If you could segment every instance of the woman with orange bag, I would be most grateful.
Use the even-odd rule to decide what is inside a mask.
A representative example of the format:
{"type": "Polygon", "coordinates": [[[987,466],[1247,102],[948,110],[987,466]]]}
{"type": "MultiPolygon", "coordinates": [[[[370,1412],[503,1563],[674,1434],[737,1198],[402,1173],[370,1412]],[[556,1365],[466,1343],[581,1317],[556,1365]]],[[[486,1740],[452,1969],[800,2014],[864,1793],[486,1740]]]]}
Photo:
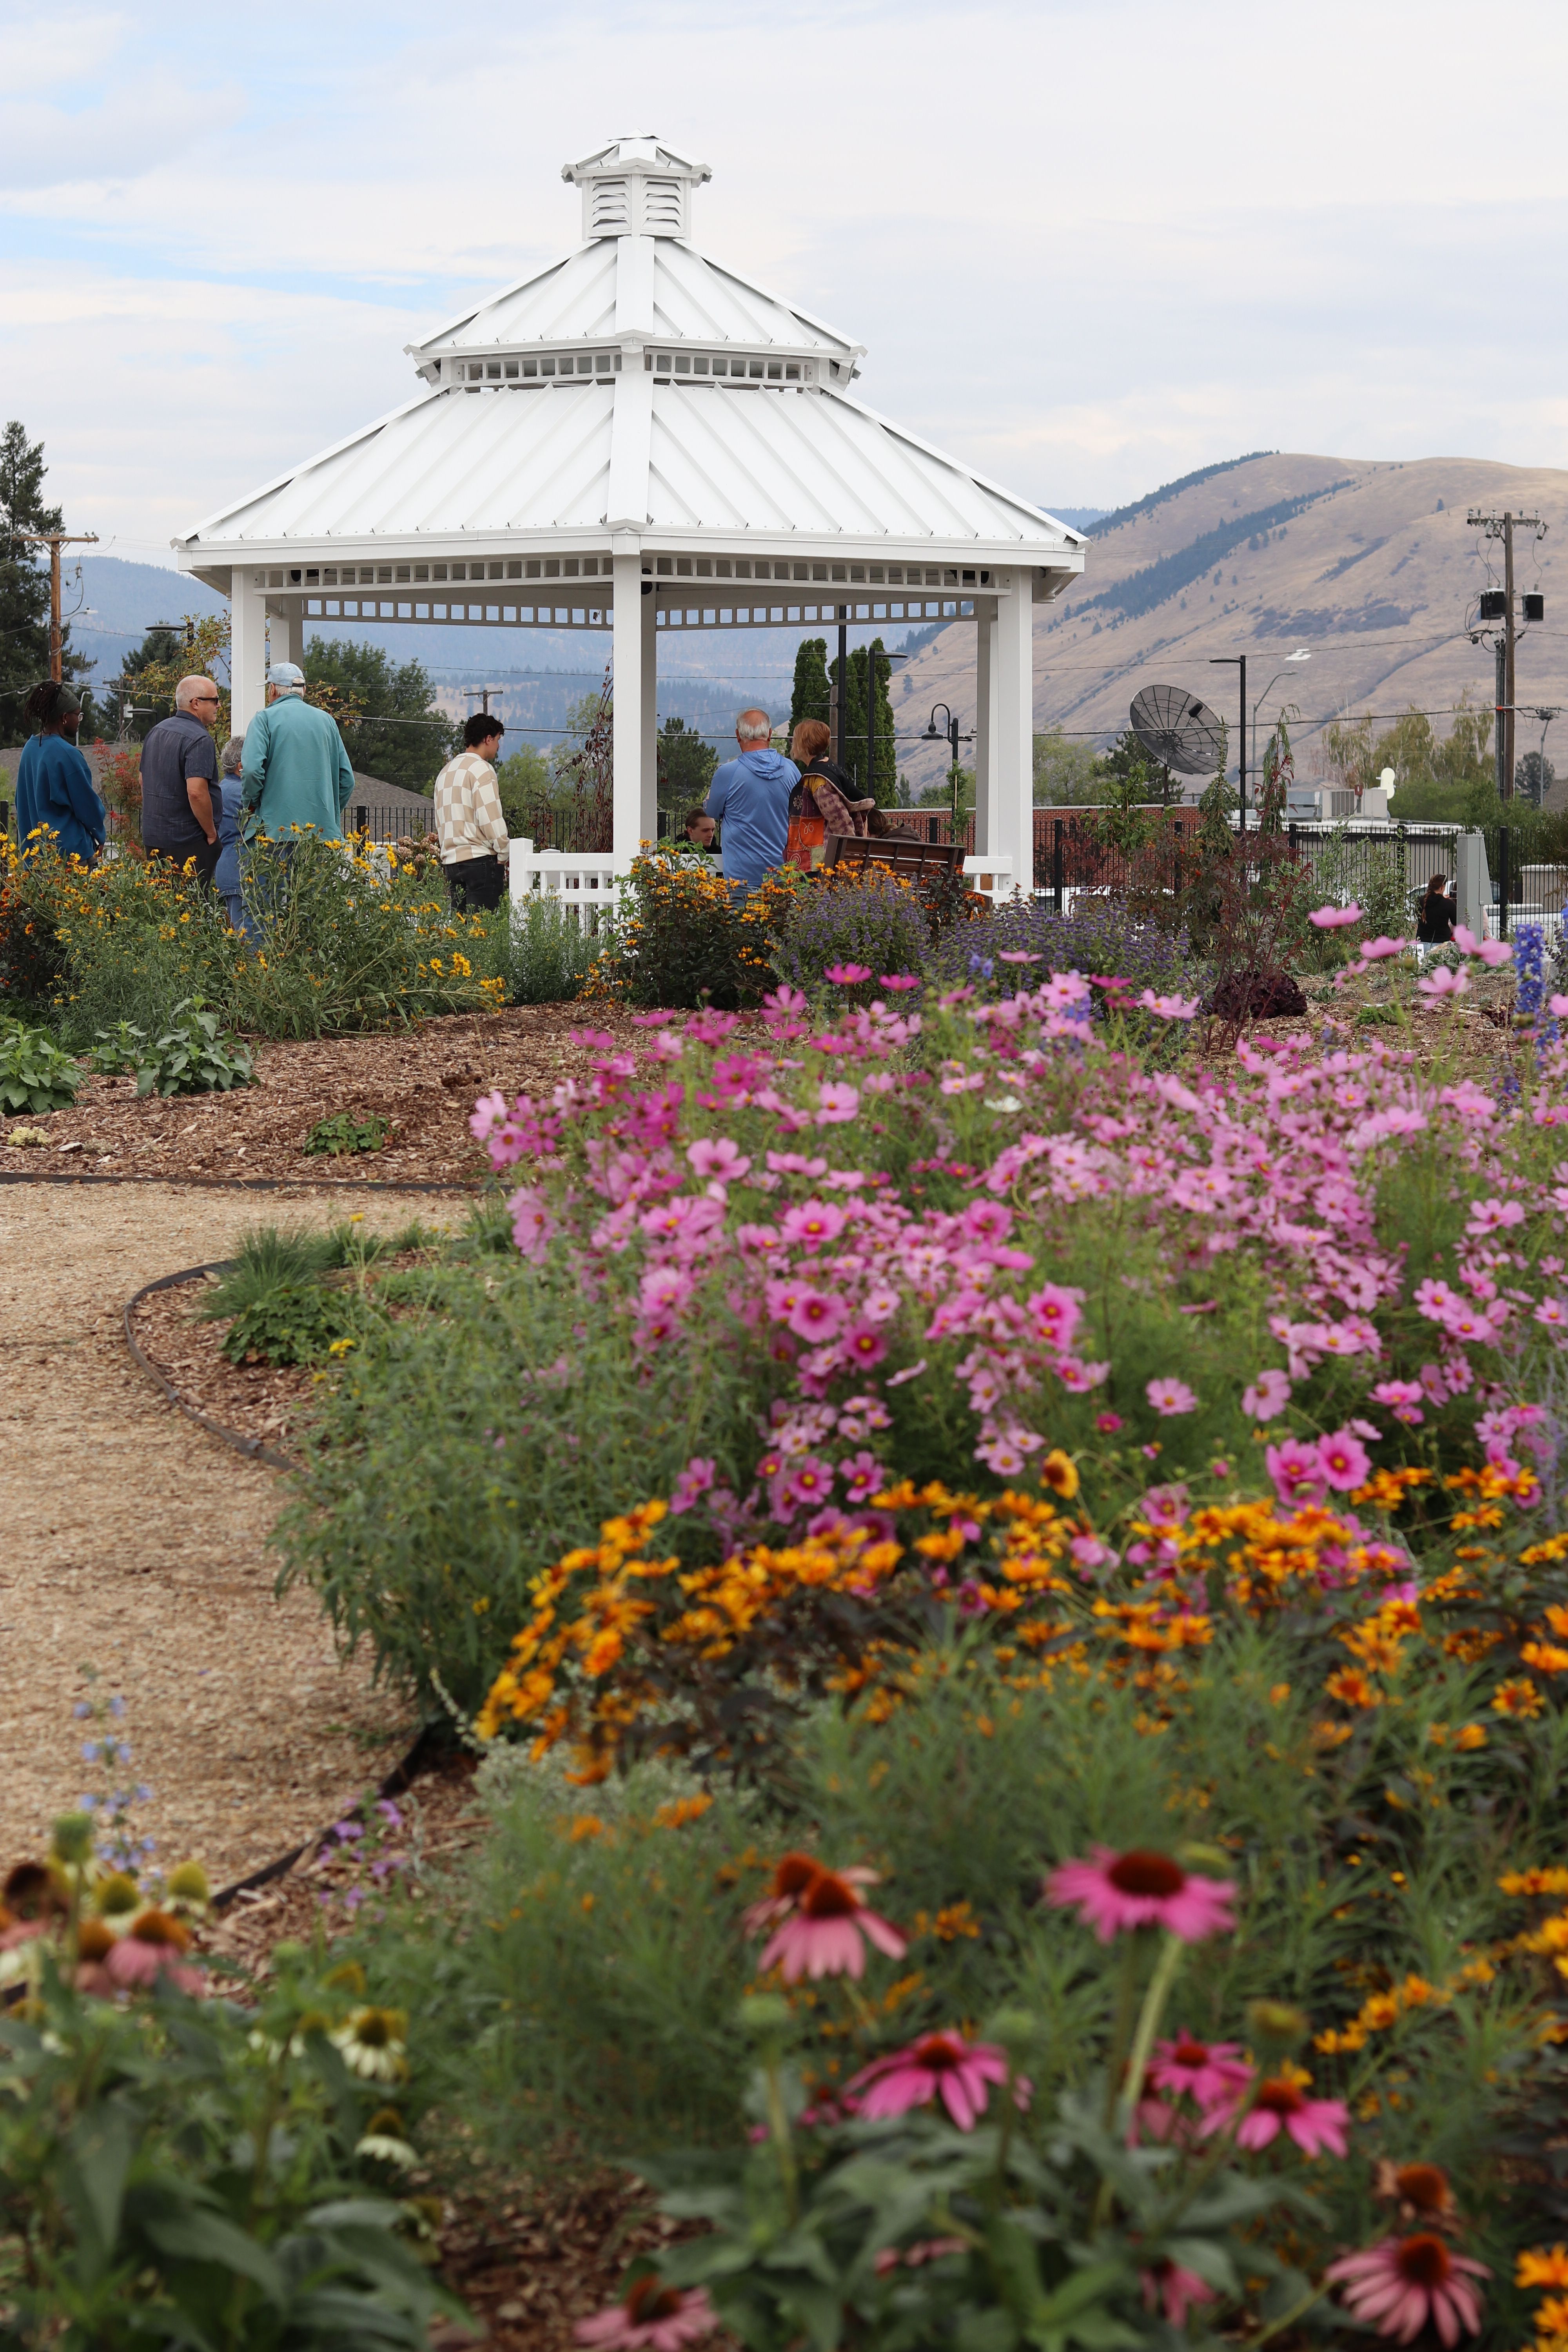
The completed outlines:
{"type": "Polygon", "coordinates": [[[784,862],[808,872],[822,863],[827,835],[850,837],[867,833],[867,813],[876,805],[873,798],[854,799],[855,782],[839,765],[826,757],[831,740],[829,728],[821,720],[807,719],[797,724],[791,740],[790,757],[801,771],[801,780],[791,795],[789,833],[784,862]]]}

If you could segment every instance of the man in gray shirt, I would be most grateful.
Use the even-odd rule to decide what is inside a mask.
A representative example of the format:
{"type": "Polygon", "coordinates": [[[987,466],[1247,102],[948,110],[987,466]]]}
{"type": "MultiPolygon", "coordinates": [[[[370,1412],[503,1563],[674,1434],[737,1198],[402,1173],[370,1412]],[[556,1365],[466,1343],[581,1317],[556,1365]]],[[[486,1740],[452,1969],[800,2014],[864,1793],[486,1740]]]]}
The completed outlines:
{"type": "Polygon", "coordinates": [[[142,836],[148,852],[182,864],[194,857],[199,879],[209,884],[219,856],[216,803],[218,771],[216,748],[210,726],[220,707],[217,688],[210,678],[192,675],[182,679],[175,689],[175,713],[152,729],[143,745],[142,758],[142,836]]]}

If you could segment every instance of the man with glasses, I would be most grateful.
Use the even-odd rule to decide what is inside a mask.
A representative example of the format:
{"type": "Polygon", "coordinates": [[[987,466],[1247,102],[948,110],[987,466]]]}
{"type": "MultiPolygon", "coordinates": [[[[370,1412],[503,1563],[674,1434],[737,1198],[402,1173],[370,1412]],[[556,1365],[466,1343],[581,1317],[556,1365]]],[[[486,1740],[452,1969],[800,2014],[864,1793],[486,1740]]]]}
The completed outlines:
{"type": "Polygon", "coordinates": [[[197,877],[209,885],[220,854],[216,818],[218,765],[216,744],[212,730],[221,709],[218,690],[210,677],[191,675],[180,680],[175,691],[175,712],[149,731],[142,753],[142,835],[147,851],[182,865],[194,857],[197,877]]]}

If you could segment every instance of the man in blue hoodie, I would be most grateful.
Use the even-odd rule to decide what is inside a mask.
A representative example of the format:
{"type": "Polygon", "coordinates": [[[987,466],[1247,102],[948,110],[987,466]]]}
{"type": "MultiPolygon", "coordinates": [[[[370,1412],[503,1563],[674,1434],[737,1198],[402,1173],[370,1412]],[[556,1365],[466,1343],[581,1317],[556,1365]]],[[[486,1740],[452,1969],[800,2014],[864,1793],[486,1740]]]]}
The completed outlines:
{"type": "Polygon", "coordinates": [[[800,777],[795,764],[771,750],[771,720],[765,712],[753,708],[742,713],[735,727],[740,757],[717,768],[705,804],[707,813],[721,825],[721,869],[725,878],[751,888],[760,885],[769,868],[783,864],[788,837],[790,796],[800,777]]]}

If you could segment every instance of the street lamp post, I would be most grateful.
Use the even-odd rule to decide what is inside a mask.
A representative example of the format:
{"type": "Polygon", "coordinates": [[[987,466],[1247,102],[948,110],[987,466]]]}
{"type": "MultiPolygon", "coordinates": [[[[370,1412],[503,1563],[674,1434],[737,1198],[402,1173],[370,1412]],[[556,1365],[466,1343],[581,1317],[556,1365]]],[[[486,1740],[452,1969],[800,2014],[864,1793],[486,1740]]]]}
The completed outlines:
{"type": "Polygon", "coordinates": [[[952,830],[953,840],[957,840],[959,811],[960,743],[967,739],[961,736],[959,722],[944,701],[932,707],[929,724],[922,740],[936,741],[945,738],[951,749],[950,777],[952,793],[952,830]],[[946,726],[940,730],[935,721],[938,709],[945,715],[946,726]]]}
{"type": "Polygon", "coordinates": [[[1286,662],[1254,701],[1252,709],[1252,729],[1251,764],[1254,773],[1258,772],[1257,738],[1258,712],[1273,688],[1284,675],[1285,668],[1310,661],[1311,657],[1309,649],[1300,648],[1285,658],[1286,662]]]}

